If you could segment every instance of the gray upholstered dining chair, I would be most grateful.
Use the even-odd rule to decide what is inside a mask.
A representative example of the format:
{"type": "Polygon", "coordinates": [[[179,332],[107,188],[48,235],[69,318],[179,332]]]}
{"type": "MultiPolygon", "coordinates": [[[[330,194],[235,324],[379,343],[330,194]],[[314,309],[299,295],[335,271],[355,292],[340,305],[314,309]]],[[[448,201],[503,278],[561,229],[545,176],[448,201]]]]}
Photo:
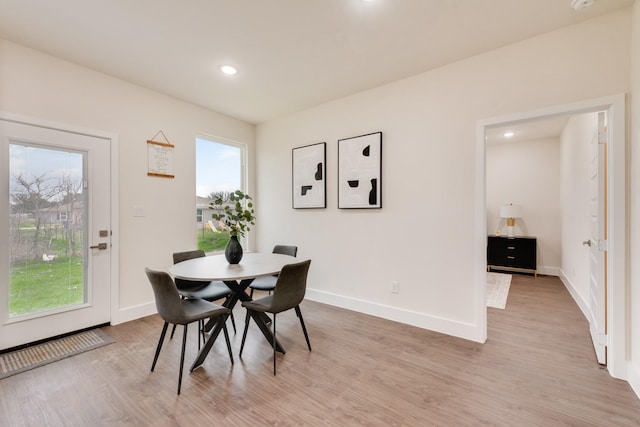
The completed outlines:
{"type": "Polygon", "coordinates": [[[188,327],[188,324],[210,318],[217,318],[221,322],[231,362],[233,365],[233,357],[228,332],[226,326],[226,318],[230,312],[228,308],[200,299],[187,299],[181,298],[173,280],[168,273],[144,268],[153,289],[157,310],[164,323],[160,338],[157,346],[151,370],[153,372],[160,353],[167,330],[169,324],[184,325],[177,394],[180,394],[188,327]]]}
{"type": "MultiPolygon", "coordinates": [[[[277,275],[272,276],[265,276],[256,278],[249,286],[251,290],[250,295],[252,298],[254,290],[267,291],[270,293],[274,290],[276,283],[277,275]]],[[[272,252],[273,253],[288,255],[293,257],[297,257],[297,246],[285,245],[275,245],[272,252]]]]}
{"type": "MultiPolygon", "coordinates": [[[[233,293],[225,283],[218,281],[195,281],[176,278],[175,283],[181,296],[185,298],[198,298],[213,302],[224,298],[225,302],[233,293]]],[[[173,253],[173,263],[175,264],[184,261],[205,256],[205,252],[201,250],[186,251],[173,253]]],[[[235,334],[236,330],[235,320],[232,311],[230,316],[235,334]]],[[[170,336],[172,338],[175,331],[175,325],[170,336]]]]}
{"type": "Polygon", "coordinates": [[[276,314],[292,309],[294,309],[299,319],[307,344],[309,351],[311,351],[311,347],[308,335],[299,305],[303,301],[306,289],[307,276],[311,260],[307,260],[299,263],[285,265],[279,274],[273,294],[253,301],[244,301],[241,305],[247,309],[247,313],[240,351],[240,357],[241,357],[246,338],[251,315],[255,313],[269,313],[273,314],[273,319],[272,323],[273,329],[273,361],[274,377],[276,374],[276,314]]]}

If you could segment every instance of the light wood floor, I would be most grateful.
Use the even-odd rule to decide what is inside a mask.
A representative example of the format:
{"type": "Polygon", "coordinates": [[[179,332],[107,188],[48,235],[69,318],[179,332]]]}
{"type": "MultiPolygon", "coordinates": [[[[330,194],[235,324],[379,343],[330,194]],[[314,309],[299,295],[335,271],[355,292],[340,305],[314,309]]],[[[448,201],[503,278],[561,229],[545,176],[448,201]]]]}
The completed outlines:
{"type": "MultiPolygon", "coordinates": [[[[93,426],[97,425],[166,426],[249,426],[268,425],[291,426],[468,426],[487,425],[510,426],[640,426],[640,402],[626,382],[611,378],[595,361],[588,334],[587,323],[558,278],[514,275],[506,310],[489,309],[489,341],[483,345],[305,300],[302,307],[313,348],[309,353],[294,312],[279,315],[278,332],[287,354],[278,358],[278,376],[272,376],[271,349],[252,323],[243,359],[238,359],[243,315],[241,307],[236,310],[239,332],[231,339],[237,363],[231,367],[222,338],[218,340],[203,367],[191,373],[185,370],[181,396],[176,396],[180,337],[166,343],[154,373],[149,370],[162,322],[155,316],[104,329],[116,343],[0,381],[0,426],[93,426]]],[[[197,345],[194,328],[187,351],[188,363],[194,359],[197,345]]]]}

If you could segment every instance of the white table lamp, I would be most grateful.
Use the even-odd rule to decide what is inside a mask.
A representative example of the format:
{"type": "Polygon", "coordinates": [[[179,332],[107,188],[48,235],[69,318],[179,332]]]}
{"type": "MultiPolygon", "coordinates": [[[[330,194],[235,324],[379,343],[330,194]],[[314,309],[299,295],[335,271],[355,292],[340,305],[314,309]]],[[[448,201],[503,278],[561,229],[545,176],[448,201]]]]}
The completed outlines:
{"type": "Polygon", "coordinates": [[[519,205],[507,204],[509,205],[502,205],[500,208],[500,218],[507,218],[507,237],[514,237],[515,222],[515,218],[522,218],[522,207],[519,205]]]}

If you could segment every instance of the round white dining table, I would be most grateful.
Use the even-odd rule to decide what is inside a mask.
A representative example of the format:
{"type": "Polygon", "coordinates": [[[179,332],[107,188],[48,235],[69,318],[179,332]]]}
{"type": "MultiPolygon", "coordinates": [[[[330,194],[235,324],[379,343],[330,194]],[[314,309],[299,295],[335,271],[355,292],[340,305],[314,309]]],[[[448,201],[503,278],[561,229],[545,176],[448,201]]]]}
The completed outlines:
{"type": "Polygon", "coordinates": [[[291,256],[280,254],[251,252],[244,254],[239,264],[229,264],[224,255],[215,255],[190,259],[173,265],[168,272],[175,278],[200,281],[238,281],[246,279],[253,279],[257,277],[271,275],[279,273],[284,265],[296,262],[291,256]]]}

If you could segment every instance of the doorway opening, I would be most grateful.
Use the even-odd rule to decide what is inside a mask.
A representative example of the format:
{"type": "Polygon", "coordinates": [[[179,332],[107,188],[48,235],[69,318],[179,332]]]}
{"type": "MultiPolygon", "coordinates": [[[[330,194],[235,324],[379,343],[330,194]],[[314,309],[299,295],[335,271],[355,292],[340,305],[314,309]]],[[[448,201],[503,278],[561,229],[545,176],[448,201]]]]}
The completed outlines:
{"type": "MultiPolygon", "coordinates": [[[[487,235],[495,232],[487,227],[487,137],[491,130],[509,126],[515,126],[538,121],[605,111],[608,118],[608,142],[604,149],[609,167],[606,173],[606,188],[608,197],[606,201],[605,212],[609,225],[607,240],[603,245],[607,247],[608,267],[605,280],[608,284],[603,308],[609,330],[606,338],[608,353],[607,368],[612,376],[619,378],[626,378],[625,354],[625,258],[624,253],[625,237],[625,95],[618,95],[610,97],[566,105],[556,106],[540,110],[479,121],[477,125],[477,150],[476,223],[478,299],[478,324],[484,332],[483,340],[486,340],[487,323],[486,306],[486,287],[487,235]]],[[[588,321],[592,324],[591,314],[584,313],[588,321]]],[[[591,296],[579,296],[589,302],[591,296]]]]}

